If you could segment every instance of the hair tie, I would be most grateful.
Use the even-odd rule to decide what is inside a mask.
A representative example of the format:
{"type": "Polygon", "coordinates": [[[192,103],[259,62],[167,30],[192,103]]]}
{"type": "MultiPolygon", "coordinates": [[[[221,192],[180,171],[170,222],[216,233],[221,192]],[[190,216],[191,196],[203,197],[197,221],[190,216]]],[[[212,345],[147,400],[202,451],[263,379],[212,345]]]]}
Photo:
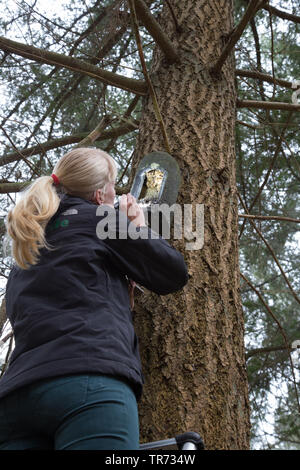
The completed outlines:
{"type": "Polygon", "coordinates": [[[51,176],[54,182],[55,186],[56,186],[60,184],[60,182],[58,178],[55,174],[51,174],[51,176]]]}

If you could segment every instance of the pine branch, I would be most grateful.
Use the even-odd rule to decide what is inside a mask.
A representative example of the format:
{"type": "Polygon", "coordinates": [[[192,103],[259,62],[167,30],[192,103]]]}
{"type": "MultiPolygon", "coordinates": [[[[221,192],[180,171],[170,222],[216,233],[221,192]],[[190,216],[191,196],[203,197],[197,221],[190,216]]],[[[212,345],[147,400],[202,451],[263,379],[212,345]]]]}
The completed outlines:
{"type": "Polygon", "coordinates": [[[263,220],[277,220],[291,222],[296,223],[300,223],[300,219],[296,219],[287,217],[277,216],[266,216],[258,215],[242,214],[238,214],[239,217],[246,218],[256,219],[263,220]]]}
{"type": "MultiPolygon", "coordinates": [[[[3,155],[0,159],[0,166],[3,166],[7,164],[21,159],[20,152],[24,157],[28,156],[30,157],[37,154],[61,147],[78,143],[83,139],[88,136],[89,132],[85,133],[81,133],[56,139],[41,143],[32,147],[23,149],[22,150],[10,153],[7,155],[3,155]]],[[[102,141],[116,137],[124,135],[137,129],[138,127],[138,122],[129,121],[111,130],[104,131],[101,135],[96,141],[102,141]]],[[[0,193],[4,193],[7,191],[1,191],[0,189],[0,193]]],[[[14,183],[8,183],[11,184],[16,184],[14,183]]]]}
{"type": "Polygon", "coordinates": [[[135,35],[137,45],[141,64],[143,72],[149,91],[152,101],[154,109],[155,114],[160,126],[162,133],[164,141],[166,151],[171,154],[171,149],[165,125],[159,106],[156,94],[150,77],[148,72],[143,51],[139,30],[136,11],[135,6],[135,0],[128,0],[130,8],[131,14],[133,31],[135,35]]]}
{"type": "Polygon", "coordinates": [[[145,82],[143,81],[125,77],[102,69],[84,61],[62,54],[52,52],[14,41],[8,39],[0,36],[0,49],[6,52],[16,54],[25,58],[41,63],[64,67],[78,73],[84,74],[109,85],[114,86],[139,95],[146,95],[148,90],[145,82]]]}
{"type": "Polygon", "coordinates": [[[90,133],[76,145],[75,144],[74,148],[85,147],[89,146],[93,143],[98,139],[99,139],[105,128],[110,122],[111,124],[112,118],[109,116],[104,116],[94,130],[90,133]]]}
{"type": "Polygon", "coordinates": [[[27,187],[32,181],[28,181],[24,182],[20,182],[18,183],[16,182],[0,183],[0,194],[16,193],[21,191],[27,187]]]}
{"type": "MultiPolygon", "coordinates": [[[[53,76],[56,73],[60,70],[61,66],[55,66],[45,77],[41,82],[35,83],[33,85],[27,94],[22,98],[2,121],[1,124],[2,125],[16,112],[17,112],[19,108],[32,94],[36,92],[48,82],[53,76]]],[[[125,32],[126,28],[122,28],[116,32],[114,36],[101,48],[97,54],[97,57],[94,57],[87,61],[94,65],[95,65],[108,54],[112,48],[120,38],[124,32],[125,32]]],[[[79,45],[82,40],[84,40],[87,34],[90,30],[91,26],[80,35],[80,39],[81,40],[77,39],[68,55],[73,55],[77,46],[79,45]]],[[[73,79],[68,80],[60,93],[61,97],[65,92],[66,89],[70,94],[70,87],[73,79]]],[[[81,76],[73,83],[79,84],[85,76],[81,76]]],[[[46,118],[48,114],[44,117],[46,118]]]]}
{"type": "Polygon", "coordinates": [[[182,29],[179,24],[173,9],[173,7],[170,2],[170,0],[165,0],[167,5],[169,9],[175,26],[176,30],[178,33],[182,32],[182,29]]]}
{"type": "Polygon", "coordinates": [[[9,118],[15,113],[17,112],[22,104],[31,97],[31,95],[38,91],[41,88],[51,79],[56,72],[57,72],[58,68],[55,67],[55,68],[50,71],[48,75],[45,76],[43,80],[37,83],[36,82],[32,84],[32,83],[28,86],[31,86],[23,98],[22,97],[19,101],[9,113],[9,114],[4,117],[0,124],[0,125],[4,125],[9,118]]]}
{"type": "Polygon", "coordinates": [[[267,311],[273,319],[277,325],[284,339],[286,347],[289,348],[289,342],[284,329],[280,322],[272,311],[271,309],[265,301],[263,297],[260,293],[247,277],[240,272],[240,275],[244,280],[251,288],[257,295],[261,302],[264,306],[267,311]]]}
{"type": "MultiPolygon", "coordinates": [[[[61,106],[76,90],[80,84],[85,78],[84,74],[76,77],[75,81],[71,79],[67,81],[63,88],[59,94],[59,99],[54,110],[52,114],[51,121],[52,121],[48,135],[48,139],[50,139],[52,134],[56,116],[61,106]]],[[[111,37],[107,43],[103,45],[96,55],[96,57],[92,57],[87,61],[95,66],[99,61],[105,57],[119,40],[125,32],[126,28],[122,28],[111,37]]],[[[115,72],[122,58],[122,52],[118,59],[117,64],[114,65],[112,72],[115,72]]],[[[103,86],[101,92],[100,96],[103,96],[106,90],[106,86],[103,86]]],[[[98,105],[94,102],[94,106],[95,110],[98,105]]],[[[141,96],[135,95],[139,98],[141,96]]],[[[89,121],[87,118],[87,125],[89,121]]],[[[129,40],[125,43],[128,44],[129,40]]],[[[127,47],[125,45],[125,50],[127,47]]]]}
{"type": "Polygon", "coordinates": [[[292,88],[292,82],[285,80],[277,78],[275,78],[271,75],[259,72],[260,71],[248,70],[236,69],[235,73],[237,77],[238,76],[252,78],[268,82],[268,83],[277,84],[286,88],[292,88]]]}
{"type": "Polygon", "coordinates": [[[289,355],[289,359],[292,373],[292,377],[295,393],[296,398],[299,412],[300,412],[300,406],[299,397],[298,393],[296,380],[294,367],[293,362],[291,357],[290,348],[289,342],[285,331],[279,320],[277,318],[268,305],[265,301],[263,297],[260,293],[246,277],[240,272],[240,275],[244,280],[251,288],[257,295],[260,300],[266,309],[277,325],[283,337],[286,348],[288,351],[289,355]]]}
{"type": "Polygon", "coordinates": [[[254,108],[265,109],[291,111],[300,111],[300,103],[299,105],[291,104],[293,103],[277,102],[258,101],[252,100],[237,100],[237,107],[240,108],[254,108]]]}
{"type": "Polygon", "coordinates": [[[20,156],[20,157],[26,164],[30,169],[36,176],[40,176],[32,165],[23,155],[16,147],[13,141],[9,135],[3,127],[4,126],[0,126],[0,128],[12,146],[15,150],[20,156]]]}
{"type": "Polygon", "coordinates": [[[285,12],[274,7],[270,5],[267,4],[262,7],[263,9],[268,11],[274,15],[287,20],[300,24],[300,17],[296,15],[285,12]]]}
{"type": "MultiPolygon", "coordinates": [[[[274,7],[267,3],[260,8],[268,11],[275,16],[277,16],[283,19],[285,19],[296,23],[300,23],[300,17],[296,15],[285,12],[274,7]]],[[[249,3],[249,0],[244,0],[248,3],[249,3]]]]}
{"type": "MultiPolygon", "coordinates": [[[[130,103],[127,109],[124,114],[120,119],[120,120],[125,119],[127,122],[129,118],[130,118],[132,113],[136,107],[140,99],[140,96],[136,95],[132,101],[130,103]]],[[[117,137],[111,138],[108,144],[104,149],[105,151],[109,153],[115,144],[117,140],[117,137]]]]}
{"type": "Polygon", "coordinates": [[[143,24],[149,33],[164,53],[168,62],[171,64],[177,61],[179,57],[176,49],[171,41],[163,30],[146,5],[143,0],[135,0],[135,8],[137,16],[143,24]]]}
{"type": "Polygon", "coordinates": [[[237,43],[251,19],[255,14],[260,6],[262,2],[261,0],[251,0],[248,6],[244,15],[238,25],[234,28],[229,37],[229,39],[218,60],[211,70],[211,74],[218,75],[220,72],[222,67],[235,45],[237,43]]]}
{"type": "MultiPolygon", "coordinates": [[[[250,217],[248,220],[264,243],[267,247],[279,269],[295,300],[299,303],[300,303],[300,299],[299,297],[292,286],[285,273],[274,251],[255,224],[250,217]]],[[[246,207],[238,191],[238,197],[246,213],[247,212],[248,212],[246,207]]]]}
{"type": "MultiPolygon", "coordinates": [[[[265,175],[263,183],[260,186],[258,191],[249,208],[247,212],[251,211],[255,204],[257,200],[259,200],[261,194],[263,190],[263,189],[267,183],[270,175],[274,167],[280,151],[282,148],[282,141],[284,137],[284,135],[287,129],[293,115],[293,112],[290,111],[286,122],[284,127],[281,131],[280,135],[278,135],[278,138],[275,151],[270,163],[269,168],[265,175]]],[[[245,225],[245,220],[240,231],[239,238],[240,238],[243,232],[245,225]]]]}
{"type": "Polygon", "coordinates": [[[80,43],[86,39],[88,35],[94,31],[97,27],[105,18],[108,14],[114,7],[114,5],[109,5],[108,7],[104,8],[104,9],[92,22],[80,35],[74,43],[68,55],[72,55],[77,48],[80,44],[80,43]]]}
{"type": "MultiPolygon", "coordinates": [[[[103,131],[109,122],[112,122],[111,117],[105,116],[92,132],[79,134],[47,142],[43,144],[40,144],[30,149],[24,149],[21,154],[21,151],[14,152],[14,154],[10,154],[10,158],[14,158],[12,161],[24,159],[24,154],[30,151],[30,156],[37,153],[47,150],[60,147],[74,143],[79,142],[79,143],[76,147],[90,146],[93,142],[102,140],[113,139],[121,135],[129,133],[138,128],[138,121],[128,121],[123,125],[109,131],[103,131]]],[[[13,182],[0,182],[0,194],[6,194],[19,192],[26,188],[32,181],[28,181],[19,183],[13,182]]],[[[129,185],[121,187],[116,186],[116,194],[119,195],[126,194],[130,189],[129,185]]],[[[133,108],[137,101],[137,97],[129,108],[128,113],[133,108]]],[[[8,164],[7,160],[4,164],[8,164]]],[[[4,159],[8,157],[8,156],[2,158],[4,159]]]]}
{"type": "MultiPolygon", "coordinates": [[[[14,182],[7,182],[1,183],[0,181],[0,194],[4,194],[15,193],[19,192],[26,188],[28,185],[32,183],[32,181],[26,181],[24,182],[18,182],[20,183],[14,182]]],[[[115,190],[117,195],[127,194],[130,189],[130,185],[125,185],[127,186],[120,187],[116,186],[115,190]]]]}
{"type": "Polygon", "coordinates": [[[296,123],[280,122],[271,122],[263,121],[259,124],[251,124],[240,120],[236,120],[236,123],[244,126],[254,130],[259,129],[261,129],[265,127],[269,127],[273,128],[280,127],[299,127],[299,124],[295,122],[296,123]]]}
{"type": "Polygon", "coordinates": [[[246,359],[246,360],[255,355],[262,354],[264,354],[276,351],[283,351],[285,350],[290,353],[290,352],[294,351],[293,350],[291,346],[284,345],[280,345],[282,346],[273,346],[262,348],[255,348],[247,351],[245,355],[246,359]]]}

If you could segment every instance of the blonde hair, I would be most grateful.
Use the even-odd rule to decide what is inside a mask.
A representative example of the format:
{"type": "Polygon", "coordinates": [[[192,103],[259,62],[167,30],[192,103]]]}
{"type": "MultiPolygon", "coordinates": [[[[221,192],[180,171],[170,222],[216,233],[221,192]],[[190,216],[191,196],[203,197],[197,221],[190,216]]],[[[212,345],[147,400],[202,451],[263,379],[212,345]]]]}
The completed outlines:
{"type": "MultiPolygon", "coordinates": [[[[51,249],[45,238],[45,229],[48,222],[57,211],[60,203],[60,199],[57,193],[54,180],[51,176],[41,176],[21,193],[21,198],[9,212],[6,219],[7,233],[12,241],[12,254],[18,266],[23,269],[27,269],[38,262],[40,249],[44,248],[51,249]]],[[[53,172],[58,178],[62,192],[85,199],[91,200],[96,190],[101,189],[105,195],[107,184],[115,180],[117,172],[116,164],[110,155],[100,149],[86,148],[77,148],[65,154],[55,165],[53,172]]]]}

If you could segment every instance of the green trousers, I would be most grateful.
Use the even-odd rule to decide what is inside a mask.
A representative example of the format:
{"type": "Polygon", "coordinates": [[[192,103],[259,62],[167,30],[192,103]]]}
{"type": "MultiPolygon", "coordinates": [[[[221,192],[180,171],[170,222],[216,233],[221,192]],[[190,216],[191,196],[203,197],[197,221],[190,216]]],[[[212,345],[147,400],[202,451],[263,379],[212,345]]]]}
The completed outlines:
{"type": "Polygon", "coordinates": [[[95,374],[85,374],[53,378],[37,382],[19,389],[0,399],[0,450],[137,450],[139,446],[139,428],[137,404],[134,392],[128,384],[114,377],[95,374]]]}

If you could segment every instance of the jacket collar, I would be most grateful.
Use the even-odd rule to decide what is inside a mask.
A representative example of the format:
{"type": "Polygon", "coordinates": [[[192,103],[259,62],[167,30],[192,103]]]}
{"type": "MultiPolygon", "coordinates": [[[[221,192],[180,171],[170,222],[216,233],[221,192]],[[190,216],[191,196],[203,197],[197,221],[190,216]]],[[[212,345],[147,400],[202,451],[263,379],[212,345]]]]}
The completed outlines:
{"type": "Polygon", "coordinates": [[[94,203],[83,198],[77,196],[73,196],[68,194],[59,194],[60,200],[60,204],[58,210],[55,215],[56,216],[70,208],[74,206],[86,204],[89,205],[95,205],[94,203]]]}

